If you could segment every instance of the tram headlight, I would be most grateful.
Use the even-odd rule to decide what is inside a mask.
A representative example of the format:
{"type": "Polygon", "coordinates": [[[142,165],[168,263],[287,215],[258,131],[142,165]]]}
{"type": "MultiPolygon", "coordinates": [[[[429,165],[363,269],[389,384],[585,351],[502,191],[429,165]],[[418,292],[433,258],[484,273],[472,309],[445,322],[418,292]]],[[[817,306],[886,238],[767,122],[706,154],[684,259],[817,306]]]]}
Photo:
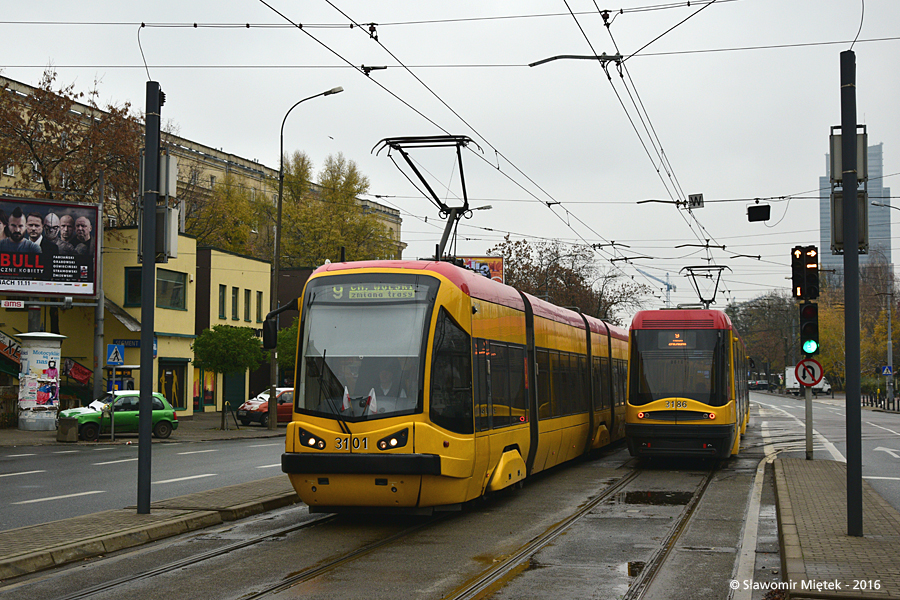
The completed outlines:
{"type": "Polygon", "coordinates": [[[315,436],[301,428],[298,428],[298,435],[301,445],[304,446],[321,450],[325,449],[326,443],[324,440],[315,436]]]}
{"type": "Polygon", "coordinates": [[[377,447],[381,450],[387,450],[405,446],[408,442],[408,436],[409,430],[406,428],[382,439],[377,442],[377,447]]]}

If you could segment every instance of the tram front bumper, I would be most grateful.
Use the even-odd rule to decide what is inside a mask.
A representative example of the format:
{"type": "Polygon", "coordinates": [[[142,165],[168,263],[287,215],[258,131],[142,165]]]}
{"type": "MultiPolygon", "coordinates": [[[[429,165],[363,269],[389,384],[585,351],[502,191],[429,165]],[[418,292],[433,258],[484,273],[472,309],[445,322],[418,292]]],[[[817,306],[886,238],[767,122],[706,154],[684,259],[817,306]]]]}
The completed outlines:
{"type": "Polygon", "coordinates": [[[723,458],[729,456],[734,439],[735,431],[735,424],[713,425],[705,425],[639,424],[626,423],[626,434],[629,450],[632,456],[690,456],[723,458]]]}
{"type": "Polygon", "coordinates": [[[305,453],[282,453],[282,471],[287,474],[379,474],[402,475],[441,475],[440,455],[424,454],[384,454],[362,453],[305,453]]]}

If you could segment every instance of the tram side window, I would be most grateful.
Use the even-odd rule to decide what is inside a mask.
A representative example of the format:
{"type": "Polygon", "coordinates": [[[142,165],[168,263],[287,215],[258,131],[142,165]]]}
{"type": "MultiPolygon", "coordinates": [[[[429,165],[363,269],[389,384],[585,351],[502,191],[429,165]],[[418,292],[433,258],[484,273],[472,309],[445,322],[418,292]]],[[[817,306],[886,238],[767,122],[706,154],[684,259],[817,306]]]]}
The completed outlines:
{"type": "Polygon", "coordinates": [[[552,392],[550,362],[550,356],[548,350],[536,350],[537,372],[537,398],[539,409],[539,419],[546,419],[552,417],[552,392]]]}
{"type": "Polygon", "coordinates": [[[474,433],[473,410],[471,348],[469,335],[452,320],[447,312],[442,308],[438,317],[435,333],[432,361],[430,411],[431,420],[437,425],[457,433],[474,433]]]}
{"type": "Polygon", "coordinates": [[[614,381],[615,405],[620,406],[625,404],[625,381],[627,370],[625,362],[617,359],[613,361],[614,381]]]}
{"type": "Polygon", "coordinates": [[[590,387],[588,382],[589,374],[587,367],[587,358],[583,356],[572,357],[576,366],[575,379],[575,385],[576,393],[573,404],[574,412],[578,413],[587,412],[589,409],[589,393],[590,387]]]}
{"type": "Polygon", "coordinates": [[[614,382],[614,374],[611,374],[609,370],[609,359],[604,357],[600,359],[601,363],[602,383],[600,390],[601,403],[604,409],[608,409],[612,407],[610,382],[609,377],[614,382]]]}
{"type": "Polygon", "coordinates": [[[525,374],[525,364],[526,356],[525,349],[521,347],[509,347],[509,376],[510,404],[512,415],[512,423],[528,421],[528,413],[525,374]]]}
{"type": "Polygon", "coordinates": [[[592,376],[593,380],[593,410],[597,411],[605,409],[602,399],[602,388],[604,380],[600,359],[595,357],[593,360],[592,376]]]}
{"type": "Polygon", "coordinates": [[[493,341],[490,345],[491,365],[491,374],[492,408],[491,413],[493,421],[493,427],[498,427],[510,424],[511,420],[510,411],[509,386],[509,367],[508,346],[493,341]]]}
{"type": "Polygon", "coordinates": [[[474,340],[475,362],[474,360],[475,410],[476,429],[480,431],[490,430],[491,426],[490,410],[491,392],[491,364],[489,360],[489,344],[487,340],[480,339],[474,340]]]}

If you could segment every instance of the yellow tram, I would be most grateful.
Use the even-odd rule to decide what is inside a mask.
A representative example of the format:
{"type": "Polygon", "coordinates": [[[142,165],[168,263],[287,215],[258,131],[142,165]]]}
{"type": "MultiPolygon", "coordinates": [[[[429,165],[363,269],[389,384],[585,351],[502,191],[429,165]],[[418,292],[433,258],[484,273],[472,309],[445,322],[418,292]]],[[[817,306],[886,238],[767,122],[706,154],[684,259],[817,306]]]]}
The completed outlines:
{"type": "Polygon", "coordinates": [[[722,459],[739,453],[741,435],[745,432],[749,419],[748,360],[743,342],[728,316],[723,311],[706,309],[664,309],[640,311],[634,316],[630,329],[629,347],[630,351],[626,437],[631,456],[696,456],[722,459]]]}
{"type": "Polygon", "coordinates": [[[449,508],[515,484],[532,475],[624,437],[627,341],[625,330],[551,304],[447,262],[405,261],[371,261],[325,265],[314,272],[297,302],[269,314],[265,328],[267,348],[274,342],[274,314],[288,308],[300,309],[293,420],[288,426],[282,467],[302,500],[315,512],[336,512],[363,508],[429,512],[436,507],[449,508]]]}

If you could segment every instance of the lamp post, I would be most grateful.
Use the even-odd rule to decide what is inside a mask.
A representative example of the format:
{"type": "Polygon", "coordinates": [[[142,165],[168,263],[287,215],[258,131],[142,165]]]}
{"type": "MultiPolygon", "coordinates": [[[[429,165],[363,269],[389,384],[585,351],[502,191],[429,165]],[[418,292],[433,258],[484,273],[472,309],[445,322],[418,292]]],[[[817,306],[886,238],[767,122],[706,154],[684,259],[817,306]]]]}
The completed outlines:
{"type": "MultiPolygon", "coordinates": [[[[877,294],[888,296],[888,325],[887,334],[888,338],[887,357],[887,366],[890,368],[891,374],[887,375],[886,380],[887,403],[893,403],[894,393],[892,349],[892,344],[891,317],[893,306],[893,293],[891,288],[890,292],[883,294],[877,294]]],[[[900,210],[900,208],[880,202],[872,201],[870,205],[890,208],[900,210]]],[[[891,267],[890,272],[889,285],[892,287],[893,270],[891,267]]]]}
{"type": "MultiPolygon", "coordinates": [[[[279,185],[277,203],[276,222],[274,236],[274,255],[271,286],[271,310],[278,309],[278,289],[280,266],[281,223],[282,219],[284,170],[283,150],[284,142],[284,126],[289,115],[297,106],[306,101],[314,98],[336,94],[342,92],[343,88],[339,86],[323,92],[300,100],[289,108],[283,119],[280,131],[279,164],[279,185]]],[[[277,406],[276,402],[277,370],[277,351],[273,351],[270,364],[270,392],[268,404],[268,428],[273,430],[277,428],[277,406]]]]}

